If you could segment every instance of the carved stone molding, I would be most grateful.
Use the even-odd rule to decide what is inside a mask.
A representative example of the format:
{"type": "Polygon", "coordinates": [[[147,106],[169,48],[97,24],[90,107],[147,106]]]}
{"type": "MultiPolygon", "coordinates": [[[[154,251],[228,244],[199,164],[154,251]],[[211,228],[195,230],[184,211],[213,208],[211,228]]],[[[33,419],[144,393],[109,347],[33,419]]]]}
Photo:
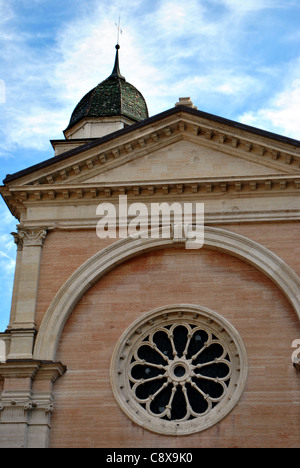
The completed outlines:
{"type": "MultiPolygon", "coordinates": [[[[90,186],[86,187],[84,183],[66,186],[62,185],[55,185],[51,187],[51,191],[49,191],[49,186],[45,184],[40,186],[40,199],[45,202],[50,201],[57,200],[58,203],[67,200],[75,201],[82,200],[88,200],[95,198],[113,197],[125,192],[131,196],[149,197],[154,195],[188,195],[197,193],[201,196],[207,196],[210,192],[212,196],[217,197],[222,193],[227,192],[234,195],[237,191],[249,196],[254,191],[260,194],[270,191],[275,194],[283,190],[295,193],[299,190],[300,184],[300,178],[299,174],[284,174],[282,175],[266,176],[226,177],[187,179],[180,179],[165,181],[156,181],[136,182],[134,186],[130,183],[125,182],[99,183],[94,187],[90,186]],[[208,185],[210,189],[207,190],[208,185]]],[[[26,186],[26,203],[35,202],[35,190],[33,186],[26,186]]],[[[17,198],[20,192],[20,188],[12,188],[11,191],[17,198]]],[[[24,188],[22,189],[25,194],[24,188]]]]}
{"type": "Polygon", "coordinates": [[[13,360],[9,360],[5,363],[0,363],[0,375],[4,378],[33,378],[39,368],[41,364],[39,360],[19,360],[17,361],[13,360]]]}
{"type": "Polygon", "coordinates": [[[57,379],[63,375],[66,372],[67,368],[62,363],[58,362],[42,362],[41,360],[41,364],[37,374],[35,380],[46,380],[52,383],[55,383],[57,379]]]}
{"type": "Polygon", "coordinates": [[[38,360],[9,360],[5,363],[0,364],[0,377],[6,381],[12,380],[5,387],[0,397],[0,448],[16,448],[20,447],[29,448],[45,448],[48,446],[51,415],[54,409],[52,391],[54,382],[66,372],[66,368],[61,362],[45,362],[38,360]],[[42,390],[33,390],[32,381],[43,380],[42,390]]]}
{"type": "MultiPolygon", "coordinates": [[[[63,171],[53,170],[48,176],[42,175],[35,182],[41,185],[56,183],[80,175],[84,176],[87,171],[96,168],[103,170],[103,165],[110,166],[117,159],[128,158],[128,153],[132,159],[140,156],[147,147],[148,152],[162,145],[169,144],[182,138],[189,138],[193,141],[212,146],[218,149],[222,144],[222,150],[232,152],[232,147],[237,154],[243,155],[247,154],[247,157],[256,157],[263,163],[274,163],[276,167],[289,165],[290,169],[298,171],[300,160],[299,151],[293,146],[280,142],[276,142],[257,135],[242,133],[237,129],[228,128],[225,124],[222,128],[216,127],[215,123],[182,115],[178,118],[158,125],[155,131],[146,131],[143,135],[139,134],[122,139],[117,147],[107,144],[105,150],[98,154],[96,143],[93,156],[93,164],[91,165],[91,155],[84,157],[75,164],[71,162],[63,171]]],[[[76,153],[81,150],[76,149],[76,153]]]]}
{"type": "Polygon", "coordinates": [[[19,233],[11,233],[14,238],[15,243],[20,247],[26,246],[35,247],[42,247],[47,234],[47,230],[46,228],[28,229],[22,229],[17,232],[19,233]]]}
{"type": "MultiPolygon", "coordinates": [[[[0,426],[2,425],[13,424],[15,428],[19,425],[24,425],[29,429],[34,426],[37,426],[40,431],[42,427],[48,430],[50,427],[51,415],[54,409],[54,406],[51,399],[47,402],[41,404],[29,401],[25,403],[21,403],[11,402],[11,404],[1,405],[0,408],[0,426]]],[[[26,436],[23,444],[24,448],[28,446],[28,442],[26,436]]],[[[2,445],[0,440],[0,447],[6,448],[2,445]]],[[[23,433],[28,434],[28,430],[23,433]]]]}
{"type": "Polygon", "coordinates": [[[126,415],[136,423],[146,429],[163,435],[185,435],[195,433],[206,429],[219,421],[233,409],[242,394],[246,382],[248,365],[246,350],[239,334],[229,322],[213,311],[196,305],[176,305],[166,307],[149,312],[134,322],[119,340],[112,359],[111,370],[111,383],[115,398],[126,415]]]}
{"type": "Polygon", "coordinates": [[[31,359],[33,360],[8,360],[4,363],[0,363],[0,376],[4,378],[34,378],[38,372],[37,379],[50,380],[54,383],[58,378],[66,372],[66,367],[62,363],[58,362],[53,362],[49,361],[45,362],[38,360],[31,359]]]}

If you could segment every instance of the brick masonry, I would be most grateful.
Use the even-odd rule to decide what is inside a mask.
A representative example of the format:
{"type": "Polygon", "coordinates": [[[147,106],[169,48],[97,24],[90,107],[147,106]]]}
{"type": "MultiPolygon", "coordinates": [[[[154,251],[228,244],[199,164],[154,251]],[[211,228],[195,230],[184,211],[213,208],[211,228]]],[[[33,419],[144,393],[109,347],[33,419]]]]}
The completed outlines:
{"type": "MultiPolygon", "coordinates": [[[[252,266],[234,257],[207,249],[192,251],[169,249],[146,254],[128,261],[116,268],[98,282],[82,297],[67,322],[61,337],[56,359],[67,366],[68,372],[57,381],[54,387],[55,404],[50,435],[50,447],[155,447],[160,448],[221,447],[298,447],[300,443],[299,429],[300,411],[300,388],[299,373],[293,368],[291,359],[293,339],[300,338],[300,326],[296,314],[280,290],[265,276],[252,266]],[[122,412],[115,401],[110,386],[109,370],[112,353],[121,334],[136,318],[155,308],[176,303],[198,304],[211,309],[226,317],[240,333],[247,349],[249,361],[249,376],[243,396],[232,412],[218,424],[198,434],[181,437],[169,437],[156,435],[135,425],[122,412]]],[[[43,247],[37,308],[37,320],[38,326],[52,299],[63,283],[82,263],[112,241],[99,241],[94,231],[54,232],[49,233],[43,247]]],[[[300,275],[300,260],[298,243],[299,227],[296,223],[259,224],[219,226],[250,238],[260,243],[278,255],[300,275]]]]}

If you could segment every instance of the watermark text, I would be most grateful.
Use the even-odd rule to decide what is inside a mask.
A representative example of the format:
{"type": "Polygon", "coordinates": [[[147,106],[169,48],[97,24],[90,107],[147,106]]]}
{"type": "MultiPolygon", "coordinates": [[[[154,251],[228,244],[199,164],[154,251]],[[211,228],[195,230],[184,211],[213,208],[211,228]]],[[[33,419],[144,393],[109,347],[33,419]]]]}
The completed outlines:
{"type": "Polygon", "coordinates": [[[111,203],[103,203],[97,206],[96,216],[102,217],[97,224],[97,236],[101,239],[111,238],[112,239],[124,239],[128,238],[137,239],[146,239],[150,238],[155,239],[164,239],[171,238],[176,242],[180,242],[184,241],[187,249],[200,249],[204,244],[204,203],[182,203],[175,202],[171,204],[165,202],[161,203],[151,203],[147,205],[143,203],[136,203],[128,204],[127,196],[119,196],[119,203],[118,207],[111,203]]]}
{"type": "Polygon", "coordinates": [[[291,347],[293,348],[297,348],[293,352],[291,358],[292,356],[292,362],[295,364],[299,365],[300,363],[300,339],[295,339],[292,343],[291,347]]]}

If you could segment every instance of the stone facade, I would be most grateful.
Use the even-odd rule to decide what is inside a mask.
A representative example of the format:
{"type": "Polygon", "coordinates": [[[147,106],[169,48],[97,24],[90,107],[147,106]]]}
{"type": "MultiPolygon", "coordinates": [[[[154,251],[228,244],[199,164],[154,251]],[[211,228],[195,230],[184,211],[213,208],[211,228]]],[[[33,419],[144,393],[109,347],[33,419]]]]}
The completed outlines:
{"type": "Polygon", "coordinates": [[[95,140],[86,138],[55,141],[56,157],[6,178],[1,193],[9,208],[19,221],[18,230],[13,234],[17,247],[17,258],[10,324],[0,338],[6,345],[6,362],[0,363],[0,447],[154,447],[169,448],[192,447],[299,447],[300,396],[298,360],[292,361],[292,343],[300,337],[300,257],[299,253],[300,187],[300,142],[209,115],[180,103],[173,109],[95,140]],[[221,316],[237,330],[245,346],[247,357],[247,377],[242,394],[229,413],[216,423],[203,431],[182,436],[158,434],[133,421],[120,408],[112,390],[119,378],[111,370],[111,361],[119,339],[136,320],[159,308],[184,305],[210,309],[221,316]],[[150,211],[151,203],[205,203],[205,235],[203,249],[186,250],[186,237],[176,238],[172,228],[168,238],[162,236],[119,239],[100,239],[96,233],[98,204],[109,203],[118,208],[119,196],[127,195],[128,204],[143,203],[150,211]]]}

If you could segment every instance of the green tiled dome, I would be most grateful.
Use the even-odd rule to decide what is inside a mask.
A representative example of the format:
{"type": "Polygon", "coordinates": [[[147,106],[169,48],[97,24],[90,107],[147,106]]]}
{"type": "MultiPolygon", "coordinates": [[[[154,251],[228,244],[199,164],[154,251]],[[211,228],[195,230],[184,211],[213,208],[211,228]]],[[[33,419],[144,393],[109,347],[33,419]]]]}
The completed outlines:
{"type": "Polygon", "coordinates": [[[142,121],[149,117],[146,101],[140,92],[134,86],[127,82],[120,72],[118,54],[119,46],[115,46],[117,50],[116,55],[115,65],[111,76],[102,82],[87,94],[83,98],[76,107],[73,113],[67,130],[71,128],[83,118],[122,116],[126,117],[136,122],[142,121]]]}

